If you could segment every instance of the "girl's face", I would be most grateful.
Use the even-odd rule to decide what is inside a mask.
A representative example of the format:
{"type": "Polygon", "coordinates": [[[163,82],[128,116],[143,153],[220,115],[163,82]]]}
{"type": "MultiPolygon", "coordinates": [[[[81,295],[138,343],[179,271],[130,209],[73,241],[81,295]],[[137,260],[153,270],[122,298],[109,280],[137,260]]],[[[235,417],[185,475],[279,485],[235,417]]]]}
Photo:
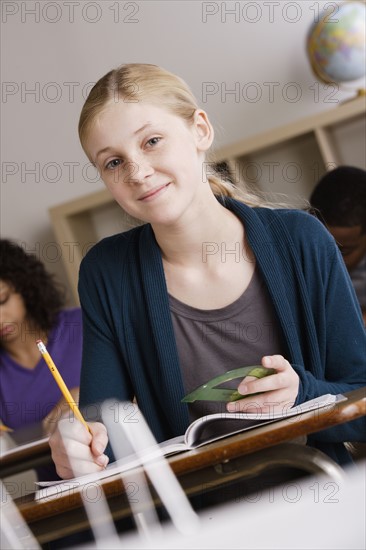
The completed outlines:
{"type": "Polygon", "coordinates": [[[10,342],[17,339],[25,328],[26,316],[27,314],[23,298],[19,293],[15,292],[11,285],[5,281],[0,280],[0,343],[10,342]]]}
{"type": "Polygon", "coordinates": [[[121,100],[116,103],[112,102],[100,113],[88,135],[85,146],[89,156],[97,168],[105,184],[118,204],[131,215],[146,222],[159,225],[177,223],[190,206],[200,204],[210,191],[209,185],[203,173],[204,152],[210,147],[213,137],[212,128],[204,112],[196,110],[193,125],[188,125],[184,120],[162,107],[142,102],[128,103],[121,100]]]}

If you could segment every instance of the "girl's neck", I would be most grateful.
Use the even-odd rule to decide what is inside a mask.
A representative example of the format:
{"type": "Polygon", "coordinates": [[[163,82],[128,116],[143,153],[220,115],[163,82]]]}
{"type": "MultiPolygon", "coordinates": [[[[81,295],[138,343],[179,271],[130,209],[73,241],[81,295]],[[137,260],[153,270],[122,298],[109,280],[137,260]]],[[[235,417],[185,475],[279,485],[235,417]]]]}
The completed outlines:
{"type": "Polygon", "coordinates": [[[170,264],[184,266],[197,265],[197,261],[209,264],[215,260],[214,255],[223,244],[228,250],[237,243],[243,243],[244,229],[242,223],[234,214],[219,203],[212,193],[205,203],[187,213],[184,218],[168,229],[154,226],[155,237],[162,252],[163,260],[170,264]]]}

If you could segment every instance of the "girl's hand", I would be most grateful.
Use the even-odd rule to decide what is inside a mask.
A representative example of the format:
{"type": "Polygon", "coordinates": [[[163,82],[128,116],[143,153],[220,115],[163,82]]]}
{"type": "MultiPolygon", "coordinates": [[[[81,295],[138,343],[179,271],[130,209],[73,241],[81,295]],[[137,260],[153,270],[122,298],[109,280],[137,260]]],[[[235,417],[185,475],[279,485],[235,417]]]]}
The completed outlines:
{"type": "Polygon", "coordinates": [[[56,471],[61,478],[66,479],[96,472],[103,470],[107,466],[109,459],[104,453],[108,440],[106,428],[103,424],[97,422],[88,424],[92,433],[91,435],[77,419],[66,417],[59,421],[57,428],[51,435],[49,442],[51,449],[52,458],[56,466],[56,471]]]}
{"type": "Polygon", "coordinates": [[[299,385],[299,377],[290,364],[283,356],[279,355],[268,356],[263,357],[261,362],[263,367],[276,369],[277,373],[258,379],[254,377],[247,377],[239,384],[238,389],[239,393],[243,394],[243,399],[234,402],[228,403],[227,408],[228,412],[262,412],[264,413],[283,412],[294,405],[298,393],[299,385]],[[246,395],[258,393],[260,394],[246,397],[246,395]]]}

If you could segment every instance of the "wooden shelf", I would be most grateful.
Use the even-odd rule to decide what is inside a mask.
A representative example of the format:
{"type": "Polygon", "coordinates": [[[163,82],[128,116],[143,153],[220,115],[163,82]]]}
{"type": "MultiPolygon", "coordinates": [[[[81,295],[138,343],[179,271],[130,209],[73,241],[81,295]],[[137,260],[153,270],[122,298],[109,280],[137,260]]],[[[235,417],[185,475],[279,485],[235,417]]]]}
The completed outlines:
{"type": "Polygon", "coordinates": [[[50,218],[57,241],[61,248],[63,261],[75,304],[79,303],[77,288],[78,274],[81,260],[91,247],[104,237],[124,231],[134,226],[138,223],[121,209],[111,196],[109,192],[105,189],[62,204],[49,209],[50,218]]]}

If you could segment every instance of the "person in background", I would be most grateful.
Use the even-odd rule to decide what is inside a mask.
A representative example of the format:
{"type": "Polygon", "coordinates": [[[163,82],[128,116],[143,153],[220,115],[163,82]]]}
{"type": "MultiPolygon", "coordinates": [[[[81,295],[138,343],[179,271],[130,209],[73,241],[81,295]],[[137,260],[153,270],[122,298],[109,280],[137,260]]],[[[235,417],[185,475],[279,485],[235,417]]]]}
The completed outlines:
{"type": "Polygon", "coordinates": [[[310,197],[310,202],[315,214],[328,229],[335,239],[339,247],[351,279],[362,310],[363,318],[366,325],[366,171],[360,168],[349,166],[340,166],[325,174],[318,182],[310,197]]]}
{"type": "MultiPolygon", "coordinates": [[[[227,411],[245,411],[252,403],[263,412],[276,412],[327,393],[345,393],[366,385],[366,335],[358,303],[348,274],[333,238],[320,222],[309,213],[291,208],[281,208],[245,191],[241,192],[217,174],[206,174],[206,156],[213,143],[214,132],[207,113],[199,107],[187,84],[179,77],[153,64],[127,64],[107,73],[93,87],[83,107],[79,123],[79,138],[88,158],[96,166],[106,187],[122,209],[144,224],[125,232],[103,239],[88,252],[81,263],[78,288],[83,315],[84,342],[79,404],[89,423],[91,433],[79,422],[63,418],[49,440],[53,458],[62,479],[102,470],[111,458],[105,425],[91,416],[105,399],[136,400],[158,442],[183,434],[192,419],[220,410],[208,409],[207,402],[182,403],[183,396],[217,375],[239,367],[258,364],[277,372],[268,377],[238,381],[237,389],[243,398],[225,405],[227,411]]],[[[365,439],[365,418],[308,436],[307,444],[320,450],[343,465],[352,460],[343,442],[365,439]]]]}
{"type": "Polygon", "coordinates": [[[36,345],[36,339],[42,339],[76,402],[78,403],[82,348],[82,320],[80,308],[64,308],[65,299],[63,289],[46,270],[43,264],[35,255],[26,253],[22,247],[9,240],[1,239],[0,245],[0,418],[3,424],[15,432],[26,427],[30,428],[41,427],[41,434],[47,436],[54,430],[61,415],[70,410],[62,395],[60,390],[36,345]]]}

